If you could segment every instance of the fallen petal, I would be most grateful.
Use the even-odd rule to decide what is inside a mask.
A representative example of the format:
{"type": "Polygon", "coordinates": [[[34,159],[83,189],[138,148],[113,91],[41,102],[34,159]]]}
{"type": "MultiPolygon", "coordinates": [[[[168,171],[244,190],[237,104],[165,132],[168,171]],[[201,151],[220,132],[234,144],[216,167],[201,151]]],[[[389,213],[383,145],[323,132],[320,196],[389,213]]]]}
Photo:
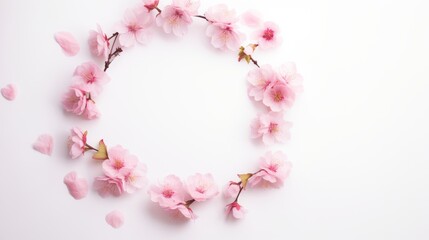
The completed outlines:
{"type": "Polygon", "coordinates": [[[10,101],[14,100],[16,97],[17,89],[16,91],[16,86],[13,84],[9,84],[0,90],[3,97],[6,99],[10,101]]]}
{"type": "Polygon", "coordinates": [[[84,198],[87,195],[88,191],[88,183],[86,179],[82,178],[77,178],[77,173],[73,171],[69,173],[64,177],[64,184],[66,185],[71,196],[77,200],[84,198]]]}
{"type": "Polygon", "coordinates": [[[73,35],[67,32],[59,32],[55,33],[54,37],[56,41],[60,46],[63,50],[66,55],[69,56],[74,56],[79,52],[80,48],[80,47],[77,41],[73,36],[73,35]]]}
{"type": "Polygon", "coordinates": [[[43,134],[42,136],[41,134],[33,145],[33,149],[43,154],[51,156],[53,148],[53,138],[52,136],[47,134],[43,134]]]}
{"type": "Polygon", "coordinates": [[[117,211],[119,210],[114,210],[106,215],[105,219],[108,224],[114,228],[118,228],[122,226],[124,222],[124,217],[122,213],[123,212],[117,211]]]}

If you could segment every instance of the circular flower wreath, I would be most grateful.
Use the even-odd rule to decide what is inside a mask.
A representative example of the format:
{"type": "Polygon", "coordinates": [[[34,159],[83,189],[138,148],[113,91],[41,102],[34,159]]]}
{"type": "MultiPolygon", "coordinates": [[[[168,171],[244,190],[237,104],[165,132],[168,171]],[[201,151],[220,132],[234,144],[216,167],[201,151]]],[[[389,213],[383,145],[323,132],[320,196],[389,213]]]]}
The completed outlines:
{"type": "MultiPolygon", "coordinates": [[[[100,94],[103,86],[110,80],[106,72],[118,55],[136,44],[146,44],[154,25],[161,27],[165,33],[171,33],[179,37],[185,35],[194,18],[203,19],[207,24],[206,34],[214,48],[238,52],[238,61],[244,61],[255,66],[247,75],[249,85],[248,94],[254,101],[263,103],[268,111],[257,116],[251,124],[251,138],[261,139],[264,144],[269,145],[278,142],[285,142],[289,137],[290,123],[284,120],[284,113],[293,105],[296,93],[301,90],[301,76],[297,73],[294,63],[288,63],[275,70],[271,65],[260,65],[253,57],[255,50],[259,49],[263,50],[273,48],[281,43],[278,26],[271,22],[262,22],[256,13],[249,11],[237,17],[236,13],[225,5],[217,5],[210,8],[202,15],[198,15],[199,1],[189,0],[175,0],[161,10],[159,6],[159,0],[144,0],[141,4],[127,11],[111,36],[106,35],[99,25],[97,31],[91,31],[88,42],[93,56],[104,59],[103,71],[95,62],[86,62],[77,67],[73,75],[73,82],[62,101],[65,111],[91,119],[97,118],[99,114],[94,101],[95,97],[100,94]],[[252,42],[245,46],[243,44],[245,35],[240,32],[239,21],[254,31],[252,42]]],[[[103,175],[95,178],[94,187],[101,196],[119,196],[125,193],[132,193],[145,186],[146,166],[121,146],[107,148],[103,140],[99,141],[97,149],[87,143],[87,132],[73,127],[69,141],[69,153],[74,160],[88,151],[94,151],[93,159],[102,161],[103,175]]],[[[165,209],[183,214],[187,218],[192,219],[196,217],[191,208],[192,203],[205,201],[216,196],[219,191],[211,174],[195,174],[183,182],[176,175],[169,175],[159,184],[150,186],[148,193],[152,201],[165,209]]],[[[238,202],[240,194],[248,188],[259,185],[277,187],[282,186],[290,171],[291,165],[282,152],[267,152],[260,160],[259,169],[251,173],[238,174],[238,180],[230,182],[225,186],[224,195],[233,199],[226,207],[226,213],[236,218],[243,217],[245,210],[238,202]]],[[[87,195],[88,185],[73,172],[65,177],[64,181],[73,197],[79,199],[87,195]]],[[[67,43],[67,35],[57,36],[61,43],[67,43]]],[[[73,50],[73,45],[69,43],[68,48],[73,50]]]]}

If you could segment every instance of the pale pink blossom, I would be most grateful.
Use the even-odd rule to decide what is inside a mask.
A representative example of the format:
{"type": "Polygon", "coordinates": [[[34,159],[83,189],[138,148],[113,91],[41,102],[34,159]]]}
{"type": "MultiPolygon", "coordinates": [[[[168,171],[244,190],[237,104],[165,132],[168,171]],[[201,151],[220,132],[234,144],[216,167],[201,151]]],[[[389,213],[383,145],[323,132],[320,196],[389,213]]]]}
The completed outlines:
{"type": "Polygon", "coordinates": [[[157,24],[163,28],[164,32],[168,33],[172,33],[177,36],[182,36],[187,33],[188,27],[192,22],[192,16],[196,14],[200,5],[200,1],[190,0],[173,0],[173,3],[171,5],[167,5],[157,17],[156,20],[157,24]]]}
{"type": "Polygon", "coordinates": [[[260,27],[262,24],[262,22],[261,17],[259,12],[253,10],[249,10],[242,14],[240,18],[242,24],[243,24],[249,27],[254,28],[260,27]]]}
{"type": "Polygon", "coordinates": [[[283,111],[290,108],[293,104],[295,99],[295,94],[291,88],[288,85],[281,81],[277,81],[272,83],[267,87],[267,88],[264,93],[263,100],[263,104],[270,108],[272,112],[278,112],[283,111]]]}
{"type": "Polygon", "coordinates": [[[129,193],[133,193],[137,190],[143,188],[146,182],[146,174],[147,170],[145,165],[141,163],[139,163],[133,168],[128,170],[123,176],[123,187],[125,192],[129,193]]]}
{"type": "Polygon", "coordinates": [[[153,15],[146,11],[138,11],[134,9],[128,9],[125,13],[124,17],[121,23],[117,27],[117,31],[119,34],[119,40],[120,44],[124,47],[132,47],[136,42],[140,44],[146,44],[148,41],[151,34],[151,28],[153,24],[154,20],[153,15]]]}
{"type": "Polygon", "coordinates": [[[225,210],[228,215],[232,215],[235,219],[239,219],[243,218],[246,212],[246,211],[239,203],[235,201],[227,205],[225,210]]]}
{"type": "Polygon", "coordinates": [[[277,142],[283,143],[290,138],[289,130],[291,126],[291,123],[284,120],[283,117],[283,113],[270,112],[269,113],[261,115],[252,122],[251,127],[251,134],[252,138],[262,138],[263,142],[267,145],[273,144],[277,142]]]}
{"type": "Polygon", "coordinates": [[[144,7],[150,12],[151,11],[157,8],[159,3],[159,0],[143,0],[144,7]]]}
{"type": "Polygon", "coordinates": [[[281,65],[278,71],[279,79],[280,79],[284,82],[296,93],[302,92],[303,88],[302,83],[303,79],[302,77],[297,71],[295,63],[291,62],[284,63],[286,64],[281,65]]]}
{"type": "Polygon", "coordinates": [[[269,85],[277,80],[277,76],[275,71],[274,70],[271,65],[264,65],[259,68],[252,70],[248,73],[247,79],[250,84],[250,86],[248,92],[250,97],[254,97],[255,101],[260,101],[264,98],[264,94],[269,85]]]}
{"type": "Polygon", "coordinates": [[[218,188],[214,181],[214,180],[211,174],[200,174],[198,173],[194,175],[189,177],[186,183],[186,187],[188,192],[193,199],[199,202],[207,200],[211,198],[212,198],[218,194],[218,188]]]}
{"type": "Polygon", "coordinates": [[[269,185],[274,187],[278,187],[282,186],[284,181],[288,176],[290,172],[292,165],[287,159],[286,155],[279,151],[274,153],[268,151],[260,160],[260,170],[249,179],[248,183],[250,186],[254,186],[262,182],[266,185],[269,185]]]}
{"type": "Polygon", "coordinates": [[[244,40],[245,36],[240,32],[235,24],[238,20],[238,19],[234,10],[230,10],[226,5],[220,4],[209,8],[205,15],[209,22],[210,23],[206,31],[206,35],[211,38],[211,43],[215,48],[225,50],[237,51],[241,45],[241,42],[244,40]]]}
{"type": "Polygon", "coordinates": [[[119,228],[123,225],[124,221],[124,217],[123,213],[117,210],[114,210],[106,215],[105,220],[111,227],[115,228],[119,228]]]}
{"type": "Polygon", "coordinates": [[[68,112],[75,113],[73,114],[79,115],[83,114],[85,111],[87,104],[87,93],[79,88],[78,86],[71,86],[66,94],[64,94],[62,102],[63,108],[68,112]]]}
{"type": "Polygon", "coordinates": [[[100,113],[97,108],[93,100],[88,100],[86,106],[85,110],[83,114],[84,117],[90,120],[98,118],[100,115],[100,113]]]}
{"type": "Polygon", "coordinates": [[[182,182],[176,175],[170,175],[165,178],[163,182],[157,185],[152,185],[148,192],[152,201],[158,203],[161,207],[174,209],[177,205],[185,203],[186,192],[182,182]]]}
{"type": "Polygon", "coordinates": [[[179,204],[174,206],[173,205],[170,209],[174,210],[178,210],[183,216],[189,219],[194,220],[198,217],[194,214],[192,209],[184,204],[179,204]]]}
{"type": "Polygon", "coordinates": [[[62,49],[64,53],[68,56],[74,56],[79,52],[80,48],[80,47],[77,41],[71,33],[65,32],[58,32],[54,34],[54,37],[56,41],[62,49]]]}
{"type": "Polygon", "coordinates": [[[127,150],[120,146],[116,146],[108,149],[108,159],[102,163],[103,170],[105,175],[112,178],[118,178],[123,179],[130,171],[136,167],[139,161],[136,156],[130,154],[127,150]]]}
{"type": "Polygon", "coordinates": [[[101,70],[99,66],[93,62],[87,62],[78,66],[75,70],[73,77],[74,84],[78,86],[82,90],[89,93],[93,94],[97,94],[101,92],[103,85],[107,83],[110,79],[106,73],[102,70],[101,70]]]}
{"type": "Polygon", "coordinates": [[[63,181],[67,188],[71,196],[77,200],[84,198],[87,195],[88,191],[88,183],[86,179],[82,178],[78,178],[76,172],[72,171],[65,176],[63,181]]]}
{"type": "Polygon", "coordinates": [[[275,23],[271,22],[265,22],[262,27],[262,28],[257,31],[254,35],[253,38],[257,41],[258,45],[261,49],[270,49],[274,48],[278,46],[282,43],[282,39],[279,33],[279,28],[275,23]]]}
{"type": "Polygon", "coordinates": [[[43,134],[38,137],[36,141],[33,145],[33,149],[43,154],[51,156],[53,149],[54,144],[53,142],[53,138],[52,136],[47,134],[43,134]]]}
{"type": "Polygon", "coordinates": [[[90,35],[88,41],[89,46],[92,54],[97,57],[102,57],[107,60],[109,53],[109,49],[110,45],[109,40],[105,33],[104,33],[101,28],[97,23],[97,31],[92,30],[90,31],[90,35]]]}
{"type": "Polygon", "coordinates": [[[238,194],[240,190],[240,185],[238,183],[230,181],[228,185],[226,185],[223,192],[225,197],[228,198],[235,198],[238,194]]]}
{"type": "Polygon", "coordinates": [[[1,93],[4,98],[9,101],[13,101],[16,98],[17,92],[16,86],[13,84],[8,84],[0,90],[1,93]]]}
{"type": "Polygon", "coordinates": [[[75,127],[76,128],[71,129],[71,134],[68,139],[68,143],[69,155],[73,158],[71,159],[75,159],[83,155],[85,151],[86,147],[87,136],[87,132],[82,132],[79,128],[75,127]]]}
{"type": "Polygon", "coordinates": [[[94,188],[98,193],[101,197],[105,197],[109,195],[115,196],[117,197],[121,195],[124,191],[123,186],[123,180],[119,178],[113,178],[106,176],[100,176],[95,178],[94,184],[94,188]]]}

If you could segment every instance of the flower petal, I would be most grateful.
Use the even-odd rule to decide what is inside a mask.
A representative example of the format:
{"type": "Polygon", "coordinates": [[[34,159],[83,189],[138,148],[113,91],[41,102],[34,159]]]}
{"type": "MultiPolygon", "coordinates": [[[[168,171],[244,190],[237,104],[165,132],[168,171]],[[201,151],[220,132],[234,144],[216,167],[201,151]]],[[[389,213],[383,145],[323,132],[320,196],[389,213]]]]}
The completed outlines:
{"type": "Polygon", "coordinates": [[[54,37],[56,41],[60,46],[63,49],[64,53],[68,56],[74,56],[79,52],[80,48],[80,47],[77,41],[71,33],[65,32],[58,32],[56,33],[55,33],[54,37]]]}
{"type": "Polygon", "coordinates": [[[114,210],[106,215],[105,219],[108,224],[114,228],[118,228],[122,226],[124,222],[124,217],[122,213],[123,212],[117,211],[119,210],[114,210]]]}
{"type": "Polygon", "coordinates": [[[33,145],[33,149],[43,154],[51,156],[53,148],[53,138],[52,136],[47,134],[43,134],[42,136],[41,134],[33,145]]]}
{"type": "Polygon", "coordinates": [[[16,86],[13,84],[9,84],[0,90],[3,97],[7,100],[11,101],[15,99],[16,97],[16,86]]]}

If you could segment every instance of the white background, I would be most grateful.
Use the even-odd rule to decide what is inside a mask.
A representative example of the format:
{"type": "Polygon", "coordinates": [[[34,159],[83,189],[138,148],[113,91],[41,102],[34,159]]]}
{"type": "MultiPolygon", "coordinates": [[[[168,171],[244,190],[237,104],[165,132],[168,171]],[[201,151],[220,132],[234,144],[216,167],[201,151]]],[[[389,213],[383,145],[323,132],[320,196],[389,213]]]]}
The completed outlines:
{"type": "MultiPolygon", "coordinates": [[[[136,4],[138,0],[11,1],[1,0],[0,5],[0,86],[15,82],[20,93],[13,103],[0,98],[0,239],[305,239],[429,239],[429,155],[428,151],[429,93],[429,19],[427,1],[304,1],[244,0],[224,1],[241,12],[258,8],[266,20],[277,22],[282,28],[284,43],[277,51],[257,52],[258,61],[276,66],[286,61],[295,61],[304,78],[305,90],[286,118],[294,123],[291,142],[271,148],[284,150],[294,165],[292,173],[282,190],[254,189],[244,192],[240,202],[249,210],[246,219],[239,221],[226,220],[222,209],[226,202],[220,197],[206,203],[196,204],[194,210],[199,217],[196,221],[185,222],[172,219],[148,199],[146,188],[135,195],[102,199],[93,190],[84,200],[76,201],[69,196],[61,179],[72,169],[91,181],[101,171],[99,165],[90,160],[90,155],[72,162],[67,155],[66,142],[70,127],[77,126],[89,130],[89,142],[94,144],[103,137],[110,147],[121,143],[149,167],[148,176],[152,184],[172,173],[184,178],[197,172],[211,172],[221,187],[238,173],[256,170],[258,159],[268,148],[249,140],[249,124],[259,111],[246,95],[245,75],[253,67],[236,61],[235,53],[223,53],[213,49],[204,35],[205,22],[197,18],[186,36],[180,39],[156,31],[149,46],[132,48],[114,61],[108,72],[112,80],[97,101],[103,115],[98,121],[88,121],[62,113],[60,98],[71,82],[70,78],[75,66],[91,58],[86,43],[89,30],[99,23],[111,34],[113,24],[120,20],[125,9],[136,4]],[[78,57],[65,57],[53,39],[53,33],[61,30],[73,33],[81,44],[82,49],[78,57]],[[32,151],[32,144],[41,133],[51,133],[56,141],[52,158],[32,151]],[[104,222],[104,215],[114,209],[123,211],[127,220],[122,228],[115,230],[104,222]]],[[[203,0],[200,12],[204,12],[207,7],[219,1],[203,0]]]]}

